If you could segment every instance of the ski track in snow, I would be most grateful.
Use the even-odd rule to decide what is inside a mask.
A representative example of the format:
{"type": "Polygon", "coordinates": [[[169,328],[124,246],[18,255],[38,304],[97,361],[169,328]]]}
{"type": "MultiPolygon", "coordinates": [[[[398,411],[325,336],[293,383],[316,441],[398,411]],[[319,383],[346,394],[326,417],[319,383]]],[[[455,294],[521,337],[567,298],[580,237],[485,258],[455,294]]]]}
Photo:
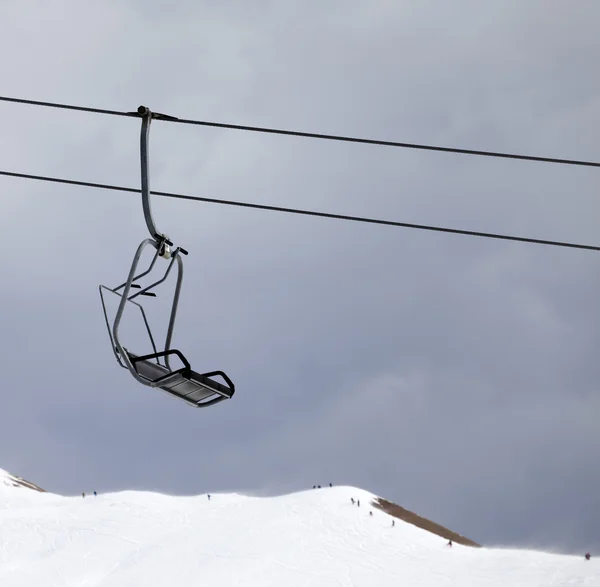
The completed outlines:
{"type": "Polygon", "coordinates": [[[444,539],[399,520],[391,527],[391,517],[369,504],[375,496],[357,488],[341,487],[315,489],[280,497],[258,498],[232,494],[216,494],[187,497],[167,496],[155,493],[127,491],[96,496],[64,497],[1,483],[4,472],[0,471],[0,586],[5,587],[141,587],[209,585],[215,587],[235,585],[269,587],[388,587],[406,585],[418,587],[600,587],[600,560],[534,551],[466,547],[456,544],[450,549],[444,539]],[[361,508],[351,504],[350,497],[361,499],[361,508]]]}

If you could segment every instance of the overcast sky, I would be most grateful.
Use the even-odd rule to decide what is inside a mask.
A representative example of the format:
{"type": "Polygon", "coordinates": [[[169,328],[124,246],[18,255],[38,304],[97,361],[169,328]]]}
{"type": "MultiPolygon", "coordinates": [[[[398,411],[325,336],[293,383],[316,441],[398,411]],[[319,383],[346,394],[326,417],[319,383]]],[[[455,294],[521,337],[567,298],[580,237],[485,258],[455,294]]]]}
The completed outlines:
{"type": "MultiPolygon", "coordinates": [[[[237,385],[235,398],[208,410],[195,410],[163,393],[140,385],[115,362],[105,329],[97,287],[125,280],[136,246],[147,234],[138,195],[0,177],[0,308],[2,372],[0,466],[57,493],[141,489],[183,494],[236,490],[270,495],[329,483],[361,486],[486,545],[523,545],[579,552],[600,548],[599,253],[345,222],[157,198],[153,206],[158,228],[189,251],[175,341],[197,371],[225,370],[237,385]]],[[[154,1],[56,2],[3,0],[0,29],[2,95],[128,111],[142,105],[177,117],[566,158],[600,160],[599,4],[596,0],[410,1],[154,1]]],[[[327,142],[155,122],[150,133],[152,189],[402,221],[600,245],[599,169],[327,142]]],[[[139,120],[0,103],[0,169],[139,187],[139,120]]]]}

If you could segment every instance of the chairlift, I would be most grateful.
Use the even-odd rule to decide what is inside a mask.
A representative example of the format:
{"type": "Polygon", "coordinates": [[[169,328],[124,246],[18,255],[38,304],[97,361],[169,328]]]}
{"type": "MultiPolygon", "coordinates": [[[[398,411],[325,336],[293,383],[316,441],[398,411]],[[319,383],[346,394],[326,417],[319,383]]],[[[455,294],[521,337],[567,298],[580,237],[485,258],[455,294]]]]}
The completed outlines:
{"type": "Polygon", "coordinates": [[[99,289],[103,310],[113,352],[120,366],[129,370],[134,379],[144,385],[162,390],[184,401],[192,407],[203,408],[214,405],[233,396],[235,391],[235,385],[223,371],[200,373],[192,370],[190,364],[181,351],[171,348],[171,344],[183,276],[183,256],[189,253],[181,247],[175,247],[168,236],[158,231],[152,216],[150,202],[148,145],[151,119],[175,119],[165,115],[152,112],[145,106],[140,106],[136,112],[142,119],[140,143],[141,165],[141,187],[143,211],[147,227],[151,237],[143,240],[137,248],[126,282],[112,288],[100,284],[99,289]],[[141,301],[142,297],[156,297],[156,293],[152,290],[166,280],[175,264],[177,268],[177,274],[175,288],[164,346],[160,351],[157,346],[141,301]],[[119,329],[126,306],[140,311],[153,351],[149,354],[135,354],[121,344],[119,329]],[[162,260],[168,261],[163,276],[144,288],[136,281],[149,275],[162,260]],[[121,297],[112,325],[109,319],[103,292],[111,292],[121,297]],[[149,266],[138,273],[138,264],[146,247],[153,247],[155,251],[149,266]],[[172,368],[170,360],[174,356],[182,362],[182,367],[172,368]],[[213,378],[220,377],[223,383],[213,378]]]}

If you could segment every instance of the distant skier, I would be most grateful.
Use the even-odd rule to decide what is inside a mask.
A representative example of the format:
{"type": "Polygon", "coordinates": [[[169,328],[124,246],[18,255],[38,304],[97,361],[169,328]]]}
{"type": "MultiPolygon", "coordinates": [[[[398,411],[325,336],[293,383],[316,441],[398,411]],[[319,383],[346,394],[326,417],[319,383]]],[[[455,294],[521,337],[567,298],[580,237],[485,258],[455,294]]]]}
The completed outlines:
{"type": "Polygon", "coordinates": [[[209,494],[207,494],[207,497],[210,502],[211,499],[211,495],[209,494]]]}
{"type": "Polygon", "coordinates": [[[449,540],[447,546],[452,547],[452,540],[449,540]]]}
{"type": "Polygon", "coordinates": [[[371,511],[369,511],[369,515],[372,516],[373,516],[373,512],[371,511]]]}
{"type": "Polygon", "coordinates": [[[95,489],[93,493],[95,497],[96,495],[97,497],[97,493],[95,489]]]}
{"type": "Polygon", "coordinates": [[[85,492],[82,493],[82,498],[85,498],[85,492]]]}
{"type": "Polygon", "coordinates": [[[330,487],[332,487],[332,483],[330,481],[329,486],[330,487]]]}
{"type": "Polygon", "coordinates": [[[354,506],[355,502],[355,501],[353,497],[351,497],[351,502],[354,506]]]}
{"type": "Polygon", "coordinates": [[[585,559],[589,561],[591,557],[591,555],[589,552],[585,554],[585,559]]]}
{"type": "Polygon", "coordinates": [[[392,527],[396,526],[395,525],[395,520],[392,520],[392,527]]]}
{"type": "Polygon", "coordinates": [[[357,500],[357,506],[360,507],[360,500],[357,500]]]}
{"type": "Polygon", "coordinates": [[[319,486],[318,484],[317,488],[321,488],[320,484],[319,486]]]}
{"type": "Polygon", "coordinates": [[[316,485],[313,485],[313,489],[316,489],[316,485]]]}

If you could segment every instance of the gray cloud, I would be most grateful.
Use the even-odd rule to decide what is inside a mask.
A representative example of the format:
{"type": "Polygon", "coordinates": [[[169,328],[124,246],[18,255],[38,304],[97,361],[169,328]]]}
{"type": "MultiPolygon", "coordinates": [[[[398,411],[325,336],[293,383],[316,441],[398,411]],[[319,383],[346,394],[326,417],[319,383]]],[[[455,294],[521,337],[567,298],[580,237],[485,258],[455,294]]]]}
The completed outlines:
{"type": "MultiPolygon", "coordinates": [[[[600,282],[596,254],[290,216],[164,199],[152,201],[159,226],[189,250],[176,342],[199,370],[225,369],[235,380],[239,391],[231,402],[200,413],[140,385],[115,365],[103,323],[96,286],[123,280],[145,228],[138,196],[1,178],[2,235],[1,352],[4,362],[0,465],[57,492],[135,488],[184,493],[223,489],[277,493],[330,482],[365,487],[484,543],[533,545],[575,551],[597,547],[599,477],[597,292],[600,282]]],[[[34,10],[11,2],[0,26],[0,47],[13,57],[0,64],[6,94],[131,111],[141,104],[175,116],[562,157],[596,159],[599,84],[591,74],[597,49],[597,4],[583,1],[568,9],[559,2],[506,2],[495,8],[475,2],[365,3],[188,3],[132,2],[89,7],[65,1],[51,9],[41,2],[34,10]]],[[[153,188],[208,196],[596,244],[599,214],[597,170],[318,142],[155,122],[151,134],[153,188]]],[[[1,168],[132,186],[139,185],[138,121],[2,104],[1,168]]]]}

